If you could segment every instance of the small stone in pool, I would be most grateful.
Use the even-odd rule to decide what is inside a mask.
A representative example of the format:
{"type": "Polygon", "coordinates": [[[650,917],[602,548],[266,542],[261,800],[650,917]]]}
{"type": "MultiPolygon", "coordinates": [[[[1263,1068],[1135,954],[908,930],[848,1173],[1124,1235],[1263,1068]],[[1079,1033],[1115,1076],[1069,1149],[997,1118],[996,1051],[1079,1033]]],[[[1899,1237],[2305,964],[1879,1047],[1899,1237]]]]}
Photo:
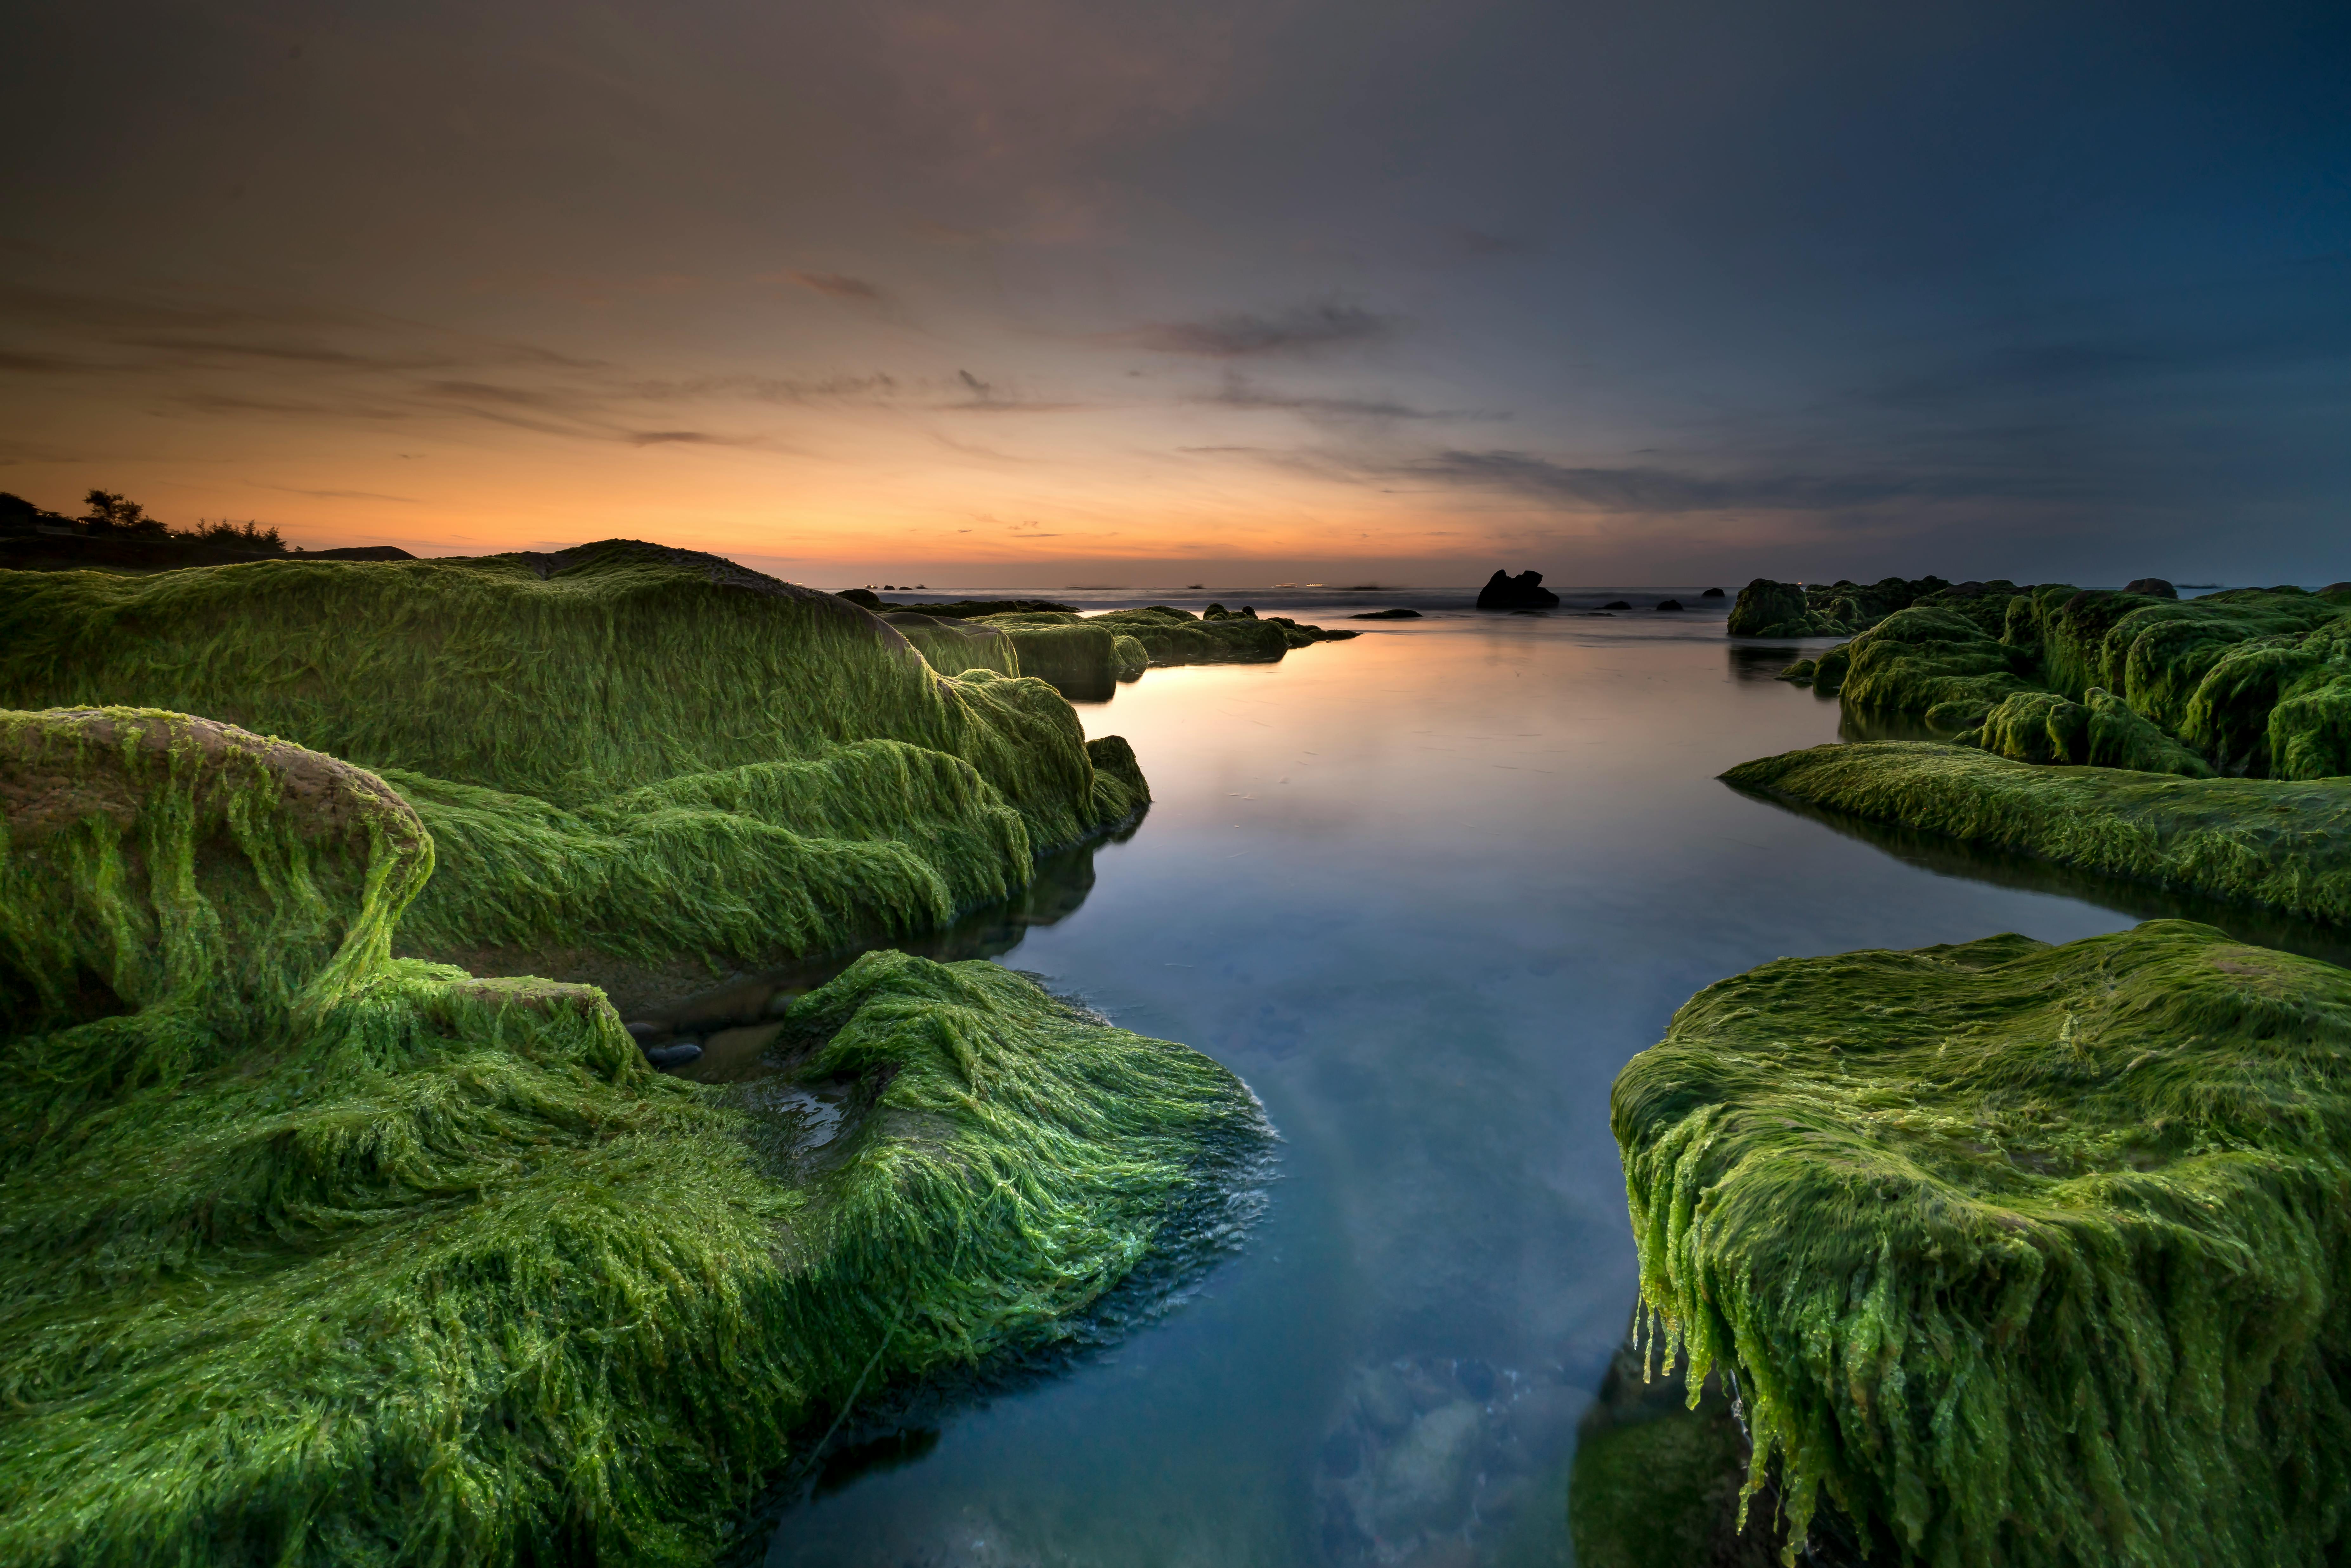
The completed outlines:
{"type": "Polygon", "coordinates": [[[683,1040],[658,1047],[647,1048],[643,1053],[648,1064],[663,1069],[687,1064],[699,1059],[703,1053],[703,1048],[697,1041],[683,1040]]]}
{"type": "Polygon", "coordinates": [[[624,1030],[642,1046],[647,1042],[669,1032],[667,1025],[647,1020],[635,1020],[623,1024],[624,1030]]]}

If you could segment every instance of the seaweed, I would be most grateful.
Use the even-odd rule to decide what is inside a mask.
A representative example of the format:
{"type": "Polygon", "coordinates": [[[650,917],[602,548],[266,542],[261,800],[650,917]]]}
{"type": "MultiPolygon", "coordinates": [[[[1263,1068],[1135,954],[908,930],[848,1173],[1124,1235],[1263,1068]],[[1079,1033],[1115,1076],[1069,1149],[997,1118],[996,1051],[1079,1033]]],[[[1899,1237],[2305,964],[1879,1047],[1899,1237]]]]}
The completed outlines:
{"type": "Polygon", "coordinates": [[[1721,776],[1738,789],[2033,857],[2074,868],[2328,923],[2351,925],[2351,779],[2296,782],[2217,778],[2195,779],[2094,767],[2040,766],[1997,758],[1980,749],[1919,742],[1886,741],[1818,747],[1744,763],[1721,776]]]}
{"type": "Polygon", "coordinates": [[[1749,1492],[1775,1476],[1788,1511],[1791,1563],[1818,1508],[1833,1501],[1882,1560],[1968,1568],[2335,1561],[2344,1550],[2351,1469],[2351,974],[2321,962],[2232,942],[2210,927],[2161,921],[2055,947],[2011,935],[1951,946],[1779,960],[1706,988],[1676,1014],[1664,1040],[1627,1064],[1611,1095],[1646,1303],[1695,1386],[1718,1367],[1735,1373],[1754,1443],[1749,1492]]]}
{"type": "Polygon", "coordinates": [[[2092,766],[2199,778],[2213,777],[2213,769],[2199,757],[2110,693],[2092,687],[2084,704],[2048,692],[2020,692],[2007,696],[1984,717],[1980,729],[1958,737],[1958,745],[1976,744],[2002,757],[2032,763],[2092,766]]]}
{"type": "Polygon", "coordinates": [[[795,1452],[792,1435],[868,1389],[1083,1334],[1087,1311],[1143,1262],[1229,1244],[1237,1193],[1255,1178],[1270,1134],[1249,1091],[1204,1056],[1109,1027],[998,967],[871,953],[788,1013],[779,1079],[720,1090],[653,1074],[599,992],[540,980],[492,981],[391,954],[397,921],[434,874],[436,849],[417,810],[369,772],[292,745],[187,715],[108,708],[0,716],[0,1560],[28,1564],[699,1562],[724,1544],[730,1511],[795,1452]],[[844,1107],[839,1134],[819,1144],[777,1083],[815,1084],[844,1107]]]}
{"type": "MultiPolygon", "coordinates": [[[[616,540],[555,554],[383,563],[271,561],[127,580],[77,573],[0,576],[0,704],[32,708],[124,703],[202,714],[345,758],[391,778],[454,852],[416,915],[410,952],[444,957],[499,946],[527,972],[593,976],[593,961],[557,964],[552,954],[573,948],[640,960],[659,946],[711,966],[818,952],[920,928],[1025,883],[1035,857],[1127,821],[1149,798],[1126,750],[1122,770],[1101,770],[1069,704],[1049,685],[980,664],[943,676],[897,628],[838,598],[789,586],[714,557],[616,540]]],[[[1012,662],[1003,632],[943,622],[914,629],[938,650],[1012,662]]]]}

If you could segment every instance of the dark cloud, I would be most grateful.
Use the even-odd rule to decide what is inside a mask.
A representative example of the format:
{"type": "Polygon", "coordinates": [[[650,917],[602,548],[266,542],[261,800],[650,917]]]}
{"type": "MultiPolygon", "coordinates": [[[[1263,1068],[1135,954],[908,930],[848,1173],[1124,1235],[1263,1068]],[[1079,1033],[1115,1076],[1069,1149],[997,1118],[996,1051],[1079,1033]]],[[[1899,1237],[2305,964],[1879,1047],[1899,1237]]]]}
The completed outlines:
{"type": "Polygon", "coordinates": [[[1147,325],[1113,337],[1120,344],[1166,352],[1221,358],[1309,351],[1341,345],[1375,340],[1392,334],[1398,320],[1352,306],[1323,304],[1268,315],[1235,312],[1217,315],[1202,320],[1147,325]]]}
{"type": "Polygon", "coordinates": [[[2056,486],[2001,470],[1851,472],[1751,471],[1719,475],[1656,466],[1610,467],[1567,465],[1520,451],[1452,449],[1395,465],[1384,473],[1446,485],[1512,493],[1572,510],[1671,514],[1749,510],[1804,510],[1834,512],[1908,499],[1942,500],[2046,494],[2056,486]]]}
{"type": "Polygon", "coordinates": [[[801,287],[833,298],[861,303],[880,303],[884,298],[883,291],[869,281],[842,274],[794,270],[787,270],[781,277],[801,287]]]}
{"type": "Polygon", "coordinates": [[[1306,415],[1347,420],[1459,420],[1509,418],[1505,415],[1422,409],[1392,398],[1364,398],[1284,393],[1236,374],[1228,376],[1217,392],[1192,400],[1230,408],[1300,413],[1306,415]]]}

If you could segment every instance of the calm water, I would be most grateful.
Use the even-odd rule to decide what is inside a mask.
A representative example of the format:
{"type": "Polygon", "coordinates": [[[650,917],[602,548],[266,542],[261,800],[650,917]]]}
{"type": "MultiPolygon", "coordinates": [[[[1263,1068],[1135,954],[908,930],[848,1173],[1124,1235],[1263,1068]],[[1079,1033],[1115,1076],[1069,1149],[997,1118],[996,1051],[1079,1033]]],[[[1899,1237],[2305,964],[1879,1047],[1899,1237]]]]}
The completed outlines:
{"type": "Polygon", "coordinates": [[[1741,759],[1838,737],[1836,706],[1769,679],[1792,653],[1727,643],[1718,602],[1686,618],[1437,615],[1296,653],[1276,666],[1155,670],[1108,704],[1080,708],[1089,733],[1131,739],[1158,799],[1138,833],[1093,855],[1092,890],[1004,955],[1133,1030],[1186,1042],[1225,1062],[1258,1090],[1286,1142],[1270,1210],[1249,1249],[1165,1321],[1061,1375],[932,1419],[890,1450],[904,1461],[856,1473],[785,1515],[768,1552],[774,1568],[818,1565],[1568,1563],[1567,1473],[1577,1426],[1626,1326],[1635,1272],[1606,1099],[1613,1075],[1704,984],[1778,956],[1963,940],[2009,929],[2064,941],[2169,910],[2128,890],[2087,889],[2045,874],[1867,837],[1735,794],[1714,776],[1741,759]]]}

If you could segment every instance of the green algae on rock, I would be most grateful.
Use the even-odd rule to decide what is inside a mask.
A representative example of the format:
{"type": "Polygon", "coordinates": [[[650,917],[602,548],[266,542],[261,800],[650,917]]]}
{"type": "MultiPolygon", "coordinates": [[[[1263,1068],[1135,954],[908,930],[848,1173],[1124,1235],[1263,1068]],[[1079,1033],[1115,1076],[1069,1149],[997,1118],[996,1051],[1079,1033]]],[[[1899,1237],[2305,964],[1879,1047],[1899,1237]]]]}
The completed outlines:
{"type": "MultiPolygon", "coordinates": [[[[193,712],[270,732],[390,776],[435,833],[467,852],[449,858],[411,927],[421,956],[480,957],[494,946],[505,970],[595,978],[595,953],[642,960],[657,940],[707,966],[803,955],[917,928],[1024,884],[1036,856],[1130,819],[1149,799],[1131,759],[1103,770],[1067,702],[1047,684],[977,667],[943,677],[897,629],[838,598],[789,586],[711,556],[620,541],[553,554],[373,564],[277,561],[122,580],[85,573],[23,574],[0,582],[0,705],[41,707],[129,703],[193,712]]],[[[924,634],[1009,656],[999,632],[938,623],[924,634]]]]}
{"type": "Polygon", "coordinates": [[[1758,578],[1741,590],[1730,612],[1726,627],[1729,636],[1792,637],[1854,634],[1876,624],[1886,617],[1923,600],[1948,598],[1969,601],[1987,593],[2002,594],[2015,591],[2008,582],[1953,584],[1931,575],[1917,580],[1888,577],[1873,585],[1863,585],[1842,580],[1833,584],[1795,584],[1758,578]]]}
{"type": "Polygon", "coordinates": [[[2210,927],[2167,920],[2055,947],[2011,935],[1954,946],[1776,961],[1705,989],[1619,1077],[1611,1099],[1647,1304],[1696,1376],[1734,1371],[1755,1443],[1750,1487],[1776,1473],[1797,1542],[1823,1496],[1900,1560],[1947,1568],[2316,1563],[2342,1555],[2351,1493],[2351,971],[2231,940],[2210,927]]]}
{"type": "Polygon", "coordinates": [[[598,992],[537,980],[488,981],[390,954],[395,922],[434,872],[435,849],[417,813],[380,779],[330,758],[189,716],[118,709],[0,716],[0,1560],[36,1565],[265,1561],[290,1564],[705,1561],[722,1545],[726,1515],[789,1455],[789,1434],[868,1388],[1085,1332],[1084,1314],[1123,1279],[1224,1246],[1269,1136],[1253,1097],[1207,1058],[1105,1026],[999,967],[872,953],[791,1009],[785,1079],[720,1091],[653,1074],[598,992]],[[777,1082],[816,1083],[843,1113],[820,1144],[777,1082]]]}
{"type": "Polygon", "coordinates": [[[2040,766],[2009,760],[1978,749],[1915,742],[1872,742],[1813,747],[1740,764],[1721,776],[1733,787],[1869,821],[1898,825],[2099,873],[2325,922],[2351,925],[2351,780],[2288,781],[2189,778],[2102,768],[2040,766]]]}
{"type": "Polygon", "coordinates": [[[2092,687],[2084,705],[2047,692],[2021,692],[2007,696],[1985,716],[1979,729],[1960,735],[1958,745],[1978,745],[1998,756],[2025,762],[2098,767],[2199,778],[2213,777],[2213,769],[2200,758],[2109,693],[2092,687]]]}

